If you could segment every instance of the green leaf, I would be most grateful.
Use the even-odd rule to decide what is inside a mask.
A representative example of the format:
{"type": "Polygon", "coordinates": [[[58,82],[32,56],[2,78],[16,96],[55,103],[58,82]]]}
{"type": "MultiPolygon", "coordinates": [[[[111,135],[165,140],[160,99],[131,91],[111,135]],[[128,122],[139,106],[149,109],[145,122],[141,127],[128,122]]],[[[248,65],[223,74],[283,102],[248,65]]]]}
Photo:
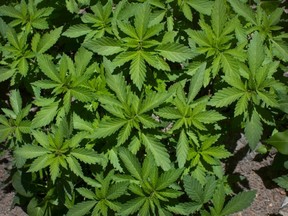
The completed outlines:
{"type": "Polygon", "coordinates": [[[250,94],[246,93],[242,96],[241,97],[236,104],[234,113],[234,117],[235,117],[242,114],[246,112],[248,107],[249,95],[250,94]]]}
{"type": "Polygon", "coordinates": [[[182,129],[180,134],[176,149],[176,153],[178,165],[180,168],[184,167],[185,163],[186,163],[189,147],[189,145],[187,137],[184,129],[182,129]]]}
{"type": "Polygon", "coordinates": [[[19,90],[13,90],[12,89],[11,94],[9,98],[11,106],[15,114],[18,115],[22,108],[22,101],[21,96],[19,92],[19,90]]]}
{"type": "Polygon", "coordinates": [[[101,163],[103,161],[103,157],[101,156],[97,153],[91,150],[86,149],[82,148],[79,148],[72,150],[71,153],[69,153],[79,160],[83,162],[88,164],[92,164],[101,163]]]}
{"type": "Polygon", "coordinates": [[[193,75],[191,80],[190,83],[188,97],[188,103],[192,102],[197,95],[201,89],[203,85],[205,70],[206,66],[206,62],[204,62],[198,67],[196,73],[193,75]]]}
{"type": "Polygon", "coordinates": [[[77,87],[73,87],[72,89],[70,89],[71,94],[78,100],[82,102],[86,102],[92,100],[93,96],[93,93],[88,89],[84,87],[80,87],[81,86],[77,87]]]}
{"type": "Polygon", "coordinates": [[[217,38],[219,38],[219,37],[222,32],[226,22],[226,12],[225,1],[221,0],[216,0],[214,3],[211,16],[211,21],[213,30],[215,33],[217,38]]]}
{"type": "Polygon", "coordinates": [[[62,163],[58,160],[60,160],[59,157],[52,158],[53,161],[51,162],[49,167],[51,178],[53,182],[54,184],[56,180],[56,179],[60,174],[60,163],[62,163]]]}
{"type": "Polygon", "coordinates": [[[280,59],[284,61],[288,61],[288,44],[281,40],[272,40],[273,44],[273,50],[272,48],[274,55],[275,55],[280,59]]]}
{"type": "Polygon", "coordinates": [[[30,125],[34,128],[37,128],[45,126],[49,124],[53,120],[56,115],[58,111],[58,102],[54,102],[49,105],[41,108],[41,110],[37,112],[33,120],[32,121],[32,125],[30,125]]]}
{"type": "Polygon", "coordinates": [[[237,212],[247,208],[251,205],[256,194],[256,191],[246,191],[238,194],[231,199],[224,208],[221,213],[221,215],[229,215],[237,212]]]}
{"type": "Polygon", "coordinates": [[[211,14],[211,10],[213,5],[213,2],[208,0],[200,0],[194,1],[194,0],[192,1],[190,0],[186,2],[193,8],[199,12],[206,15],[210,15],[211,14]]]}
{"type": "Polygon", "coordinates": [[[16,70],[17,69],[9,69],[4,67],[0,67],[0,82],[2,82],[10,78],[15,74],[16,70]]]}
{"type": "Polygon", "coordinates": [[[46,154],[48,155],[43,155],[38,157],[38,158],[34,160],[30,166],[30,169],[29,167],[28,172],[37,172],[47,167],[52,162],[48,160],[54,156],[51,154],[46,154]]]}
{"type": "Polygon", "coordinates": [[[167,93],[162,93],[150,92],[146,97],[146,99],[141,103],[139,111],[139,114],[145,113],[152,110],[157,107],[161,104],[165,102],[171,95],[167,93]]]}
{"type": "Polygon", "coordinates": [[[30,159],[38,157],[50,153],[50,151],[40,146],[32,145],[25,145],[15,150],[15,154],[16,154],[26,159],[30,159]]]}
{"type": "Polygon", "coordinates": [[[245,137],[247,138],[248,142],[249,145],[251,149],[255,149],[257,145],[260,140],[263,130],[262,124],[260,118],[258,114],[254,109],[251,118],[252,119],[247,120],[245,127],[245,137]]]}
{"type": "Polygon", "coordinates": [[[61,35],[71,38],[76,38],[81,36],[86,35],[92,31],[92,29],[86,25],[84,24],[77,24],[72,26],[71,26],[61,35]]]}
{"type": "Polygon", "coordinates": [[[39,66],[42,72],[48,77],[52,80],[58,83],[60,83],[62,82],[59,74],[55,66],[47,55],[40,54],[37,58],[39,66]]]}
{"type": "Polygon", "coordinates": [[[170,163],[169,155],[166,148],[165,149],[164,145],[153,137],[149,135],[142,134],[142,138],[143,142],[147,149],[147,150],[151,151],[151,152],[154,157],[157,166],[161,166],[164,171],[169,170],[171,166],[170,163]]]}
{"type": "Polygon", "coordinates": [[[256,31],[253,35],[248,48],[248,61],[249,67],[252,73],[255,74],[258,69],[259,69],[263,62],[265,57],[265,53],[262,38],[261,40],[261,35],[257,32],[256,31]]]}
{"type": "Polygon", "coordinates": [[[91,40],[84,42],[83,46],[92,51],[97,53],[101,55],[107,56],[115,54],[120,52],[124,50],[121,46],[121,43],[117,40],[111,38],[105,37],[95,40],[91,40]]]}
{"type": "Polygon", "coordinates": [[[28,62],[26,58],[23,57],[19,59],[18,65],[18,69],[20,73],[24,76],[26,76],[28,72],[29,68],[29,66],[28,62]]]}
{"type": "Polygon", "coordinates": [[[183,179],[185,192],[186,192],[189,197],[192,201],[195,201],[200,204],[204,204],[204,192],[201,184],[194,178],[189,175],[185,175],[183,179]]]}
{"type": "Polygon", "coordinates": [[[170,169],[162,174],[158,179],[157,185],[156,186],[156,190],[160,191],[161,190],[165,189],[173,183],[177,181],[180,177],[183,171],[183,169],[170,169]]]}
{"type": "Polygon", "coordinates": [[[245,92],[240,90],[233,87],[229,87],[218,91],[215,94],[209,102],[208,104],[213,106],[220,107],[228,106],[229,105],[240,98],[242,96],[243,96],[245,92]]]}
{"type": "Polygon", "coordinates": [[[97,201],[83,201],[85,202],[78,203],[75,205],[70,209],[69,210],[67,214],[67,216],[82,216],[87,214],[97,203],[97,201]]]}
{"type": "Polygon", "coordinates": [[[68,164],[70,169],[75,175],[79,176],[83,176],[83,173],[81,167],[79,163],[73,156],[70,156],[66,158],[66,160],[68,164]]]}
{"type": "Polygon", "coordinates": [[[127,120],[119,119],[113,119],[109,120],[105,120],[101,121],[98,127],[95,131],[91,138],[103,138],[109,136],[114,133],[127,123],[127,120]]]}
{"type": "Polygon", "coordinates": [[[37,142],[43,147],[48,149],[50,145],[48,137],[44,132],[40,131],[32,131],[32,133],[37,142]]]}
{"type": "Polygon", "coordinates": [[[147,4],[142,4],[137,10],[136,14],[135,15],[135,23],[134,21],[136,31],[139,38],[142,40],[147,30],[149,22],[151,12],[149,4],[145,3],[147,4]]]}
{"type": "Polygon", "coordinates": [[[254,14],[256,13],[249,7],[249,6],[245,4],[240,1],[230,0],[228,0],[232,7],[235,12],[244,17],[247,21],[253,23],[251,24],[257,25],[256,19],[254,14]]]}
{"type": "Polygon", "coordinates": [[[160,45],[155,49],[157,52],[158,50],[160,55],[172,62],[178,62],[180,63],[185,61],[186,60],[191,58],[192,56],[192,51],[187,47],[181,44],[175,43],[168,43],[166,44],[160,45]]]}
{"type": "Polygon", "coordinates": [[[288,155],[288,130],[282,132],[278,132],[273,135],[269,139],[265,140],[265,142],[273,146],[282,154],[288,155]]]}
{"type": "Polygon", "coordinates": [[[48,33],[44,34],[42,38],[40,40],[37,47],[37,51],[40,55],[41,52],[41,54],[45,52],[49,49],[54,45],[55,45],[57,41],[60,37],[63,27],[60,27],[53,30],[52,30],[48,33]]]}
{"type": "Polygon", "coordinates": [[[92,123],[89,122],[84,120],[79,116],[75,113],[73,113],[73,125],[74,129],[82,130],[92,132],[94,129],[92,123]]]}
{"type": "Polygon", "coordinates": [[[122,209],[120,213],[120,215],[123,215],[124,216],[132,214],[139,210],[141,206],[145,203],[146,199],[146,197],[140,197],[133,199],[129,201],[124,204],[123,203],[122,209]]]}
{"type": "Polygon", "coordinates": [[[142,180],[141,170],[141,166],[135,155],[132,154],[128,149],[124,148],[120,148],[119,151],[119,155],[125,166],[132,176],[133,176],[138,180],[142,180]]]}
{"type": "Polygon", "coordinates": [[[114,184],[109,188],[108,193],[106,198],[110,200],[114,200],[120,197],[125,194],[125,190],[126,191],[129,184],[128,182],[119,182],[114,184]]]}
{"type": "Polygon", "coordinates": [[[281,187],[288,191],[288,175],[284,175],[275,179],[272,180],[274,181],[281,187]]]}
{"type": "Polygon", "coordinates": [[[76,189],[78,193],[82,195],[81,196],[85,197],[85,198],[93,200],[97,198],[96,197],[95,193],[94,193],[88,189],[86,188],[80,187],[82,188],[78,188],[76,189]]]}
{"type": "Polygon", "coordinates": [[[142,55],[142,51],[140,50],[136,52],[131,63],[130,68],[130,72],[131,78],[133,82],[137,87],[140,91],[144,83],[146,76],[146,67],[144,59],[142,55]]]}

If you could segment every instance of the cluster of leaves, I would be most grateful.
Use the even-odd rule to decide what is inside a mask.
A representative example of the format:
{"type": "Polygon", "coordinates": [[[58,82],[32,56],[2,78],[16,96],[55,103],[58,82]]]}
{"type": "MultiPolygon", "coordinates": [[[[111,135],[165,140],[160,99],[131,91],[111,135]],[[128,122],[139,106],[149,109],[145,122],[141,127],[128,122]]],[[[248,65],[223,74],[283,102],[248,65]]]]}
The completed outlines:
{"type": "MultiPolygon", "coordinates": [[[[283,154],[287,154],[287,100],[287,71],[288,51],[287,16],[280,0],[270,5],[267,1],[223,0],[177,0],[137,0],[111,0],[105,1],[85,0],[48,1],[40,0],[18,0],[0,4],[0,75],[1,89],[0,140],[6,150],[11,150],[15,159],[12,183],[18,195],[17,203],[24,206],[29,215],[172,215],[229,215],[249,206],[255,195],[255,191],[245,191],[235,195],[229,186],[222,163],[232,155],[226,148],[238,140],[230,138],[243,132],[251,149],[269,150],[269,144],[275,147],[283,154]]],[[[288,178],[284,176],[275,181],[280,184],[288,178]]]]}

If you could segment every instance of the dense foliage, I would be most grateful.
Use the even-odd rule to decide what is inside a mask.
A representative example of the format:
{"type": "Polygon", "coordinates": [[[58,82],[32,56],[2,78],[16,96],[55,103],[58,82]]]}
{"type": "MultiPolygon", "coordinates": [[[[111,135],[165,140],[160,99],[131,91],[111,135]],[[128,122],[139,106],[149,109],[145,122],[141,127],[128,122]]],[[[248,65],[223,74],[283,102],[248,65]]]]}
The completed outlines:
{"type": "MultiPolygon", "coordinates": [[[[288,112],[287,75],[288,49],[288,20],[281,1],[214,0],[133,0],[68,0],[64,1],[40,0],[15,0],[1,2],[0,13],[0,79],[1,91],[0,140],[3,144],[2,150],[12,151],[15,160],[12,179],[12,184],[18,194],[15,203],[21,205],[31,216],[50,215],[198,215],[229,215],[248,207],[254,199],[255,191],[245,191],[235,194],[229,185],[228,176],[223,166],[232,153],[240,133],[244,134],[251,149],[265,154],[273,145],[281,154],[288,155],[287,116],[288,112]]],[[[274,179],[279,185],[288,188],[288,175],[274,179]]]]}

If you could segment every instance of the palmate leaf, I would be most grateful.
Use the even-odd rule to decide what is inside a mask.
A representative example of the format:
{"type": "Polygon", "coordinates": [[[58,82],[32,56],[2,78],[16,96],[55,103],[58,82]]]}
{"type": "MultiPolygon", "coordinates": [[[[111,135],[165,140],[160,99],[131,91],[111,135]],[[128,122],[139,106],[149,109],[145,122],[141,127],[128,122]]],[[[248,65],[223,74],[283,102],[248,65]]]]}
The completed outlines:
{"type": "Polygon", "coordinates": [[[125,194],[125,190],[126,191],[129,184],[128,182],[119,182],[114,184],[109,188],[106,198],[109,200],[114,200],[120,197],[125,194]]]}
{"type": "Polygon", "coordinates": [[[237,89],[233,87],[229,87],[218,91],[215,94],[209,102],[208,104],[213,106],[220,107],[228,106],[229,105],[240,98],[242,96],[246,93],[245,92],[241,90],[237,89]]]}
{"type": "Polygon", "coordinates": [[[273,44],[273,48],[272,50],[274,54],[275,55],[280,59],[284,61],[288,61],[288,44],[281,40],[272,40],[273,44]]]}
{"type": "Polygon", "coordinates": [[[187,47],[181,44],[175,43],[168,43],[166,44],[162,44],[155,48],[156,51],[159,51],[159,54],[165,58],[172,62],[179,62],[179,63],[183,62],[188,59],[192,58],[192,51],[187,47]]]}
{"type": "Polygon", "coordinates": [[[51,160],[53,160],[50,164],[49,168],[51,179],[53,182],[54,184],[55,182],[57,177],[59,176],[60,172],[60,162],[61,164],[59,157],[56,157],[51,160]]]}
{"type": "Polygon", "coordinates": [[[246,192],[242,192],[233,197],[226,205],[223,210],[222,209],[221,215],[230,215],[237,212],[247,208],[251,205],[255,197],[256,193],[256,191],[244,191],[246,192]]]}
{"type": "Polygon", "coordinates": [[[70,156],[66,158],[66,160],[68,164],[71,171],[76,175],[82,177],[83,175],[83,173],[81,167],[79,163],[73,156],[70,156]]]}
{"type": "Polygon", "coordinates": [[[0,67],[0,82],[2,82],[10,78],[15,74],[16,70],[15,68],[9,69],[4,67],[0,67]]]}
{"type": "Polygon", "coordinates": [[[40,156],[35,159],[30,166],[28,170],[28,172],[38,172],[38,171],[43,169],[50,165],[50,164],[53,160],[51,161],[50,159],[54,156],[51,154],[47,154],[40,156]]]}
{"type": "Polygon", "coordinates": [[[161,174],[161,175],[158,179],[156,187],[156,190],[160,191],[168,187],[173,183],[178,180],[181,175],[183,171],[183,169],[171,169],[161,174]]]}
{"type": "Polygon", "coordinates": [[[169,170],[171,166],[171,162],[167,150],[162,143],[150,135],[148,135],[142,134],[142,140],[145,146],[152,154],[154,158],[157,165],[162,167],[163,170],[169,170]]]}
{"type": "Polygon", "coordinates": [[[204,192],[202,186],[196,179],[191,177],[192,176],[187,175],[183,177],[184,187],[185,191],[191,200],[196,202],[200,204],[204,204],[204,192]]]}
{"type": "Polygon", "coordinates": [[[84,87],[78,86],[79,87],[74,87],[71,89],[70,90],[71,94],[78,100],[82,102],[86,102],[91,100],[93,97],[93,92],[89,89],[84,87]]]}
{"type": "Polygon", "coordinates": [[[96,199],[95,201],[84,201],[80,203],[78,203],[75,205],[70,209],[69,210],[67,214],[67,216],[82,216],[87,214],[97,203],[96,199]]]}
{"type": "Polygon", "coordinates": [[[275,181],[279,186],[283,188],[287,191],[288,191],[288,175],[284,175],[275,179],[272,180],[275,181]]]}
{"type": "Polygon", "coordinates": [[[186,215],[190,215],[194,213],[199,210],[202,206],[202,205],[195,202],[187,202],[183,203],[179,203],[178,205],[174,206],[168,206],[167,209],[171,212],[176,213],[174,214],[186,215]]]}
{"type": "Polygon", "coordinates": [[[249,145],[251,149],[255,149],[257,145],[260,140],[261,136],[263,132],[263,128],[262,125],[261,120],[258,113],[254,110],[253,111],[251,118],[246,121],[245,130],[245,137],[247,138],[248,142],[249,145]]]}
{"type": "Polygon", "coordinates": [[[143,39],[144,35],[146,32],[148,27],[151,11],[149,4],[145,3],[147,4],[142,4],[141,6],[137,8],[137,12],[136,13],[134,22],[136,31],[139,38],[142,39],[143,39]]]}
{"type": "Polygon", "coordinates": [[[97,198],[96,197],[95,193],[88,189],[83,187],[79,188],[76,189],[79,194],[84,197],[88,199],[89,199],[93,200],[97,198]]]}
{"type": "Polygon", "coordinates": [[[244,93],[246,94],[243,94],[236,104],[234,112],[234,117],[235,117],[242,114],[247,110],[248,106],[249,97],[249,93],[244,93]]]}
{"type": "Polygon", "coordinates": [[[92,132],[94,129],[92,123],[89,122],[84,120],[79,116],[75,113],[73,113],[73,125],[74,129],[82,130],[92,132]]]}
{"type": "Polygon", "coordinates": [[[195,115],[194,117],[193,115],[193,119],[195,119],[201,122],[202,123],[207,123],[205,124],[213,123],[224,119],[227,118],[216,111],[214,110],[207,110],[209,111],[204,111],[200,113],[195,115]]]}

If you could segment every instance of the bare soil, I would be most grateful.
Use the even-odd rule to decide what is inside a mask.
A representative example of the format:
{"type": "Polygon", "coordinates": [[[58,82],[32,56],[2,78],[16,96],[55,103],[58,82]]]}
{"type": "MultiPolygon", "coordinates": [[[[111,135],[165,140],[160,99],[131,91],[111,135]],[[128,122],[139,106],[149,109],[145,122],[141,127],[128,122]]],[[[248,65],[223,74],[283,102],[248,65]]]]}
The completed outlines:
{"type": "MultiPolygon", "coordinates": [[[[231,184],[232,183],[232,188],[240,191],[245,190],[257,190],[256,198],[250,207],[242,212],[234,214],[233,216],[288,216],[288,210],[286,214],[284,209],[280,210],[287,193],[275,184],[272,179],[280,175],[279,170],[273,166],[273,161],[277,159],[275,153],[271,152],[266,155],[260,155],[253,152],[249,152],[248,148],[244,141],[240,139],[237,144],[234,154],[227,163],[226,167],[227,173],[232,174],[231,184]]],[[[0,157],[0,216],[28,216],[19,206],[13,206],[13,200],[15,193],[13,192],[13,188],[9,180],[9,175],[11,168],[11,157],[7,152],[4,156],[0,157]]]]}

